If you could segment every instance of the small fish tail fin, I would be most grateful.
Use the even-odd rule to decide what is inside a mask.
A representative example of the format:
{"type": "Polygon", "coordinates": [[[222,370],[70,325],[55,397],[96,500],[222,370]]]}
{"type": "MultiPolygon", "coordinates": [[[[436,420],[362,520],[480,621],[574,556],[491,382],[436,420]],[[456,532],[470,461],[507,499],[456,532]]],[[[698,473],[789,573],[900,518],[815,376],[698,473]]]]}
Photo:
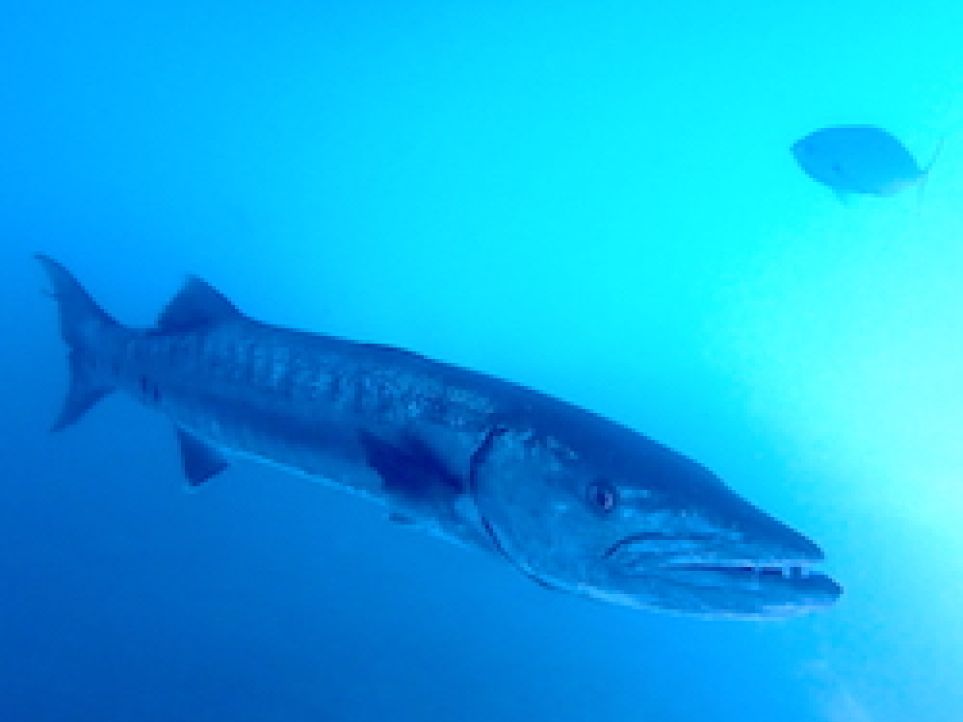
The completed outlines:
{"type": "Polygon", "coordinates": [[[922,209],[927,183],[929,179],[931,170],[941,154],[946,140],[946,135],[940,137],[928,163],[921,169],[919,177],[916,183],[917,195],[917,211],[922,209]]]}
{"type": "Polygon", "coordinates": [[[916,210],[917,214],[921,213],[923,209],[925,196],[926,187],[928,179],[928,170],[922,173],[919,180],[916,185],[916,210]]]}
{"type": "Polygon", "coordinates": [[[922,181],[925,182],[928,177],[933,166],[940,156],[945,145],[946,135],[942,135],[938,140],[933,153],[929,161],[922,170],[922,181]]]}
{"type": "Polygon", "coordinates": [[[57,301],[61,334],[69,350],[69,362],[70,378],[67,392],[61,410],[52,427],[51,431],[59,431],[73,424],[102,398],[113,390],[113,383],[105,371],[98,367],[97,350],[122,327],[102,310],[75,278],[63,265],[43,254],[36,254],[36,258],[46,273],[51,285],[49,295],[57,301]]]}

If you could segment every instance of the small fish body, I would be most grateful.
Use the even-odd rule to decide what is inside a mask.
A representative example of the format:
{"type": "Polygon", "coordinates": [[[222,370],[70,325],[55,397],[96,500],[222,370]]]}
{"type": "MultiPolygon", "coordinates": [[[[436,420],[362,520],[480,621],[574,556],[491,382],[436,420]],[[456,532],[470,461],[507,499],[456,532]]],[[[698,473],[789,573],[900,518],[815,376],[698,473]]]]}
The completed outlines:
{"type": "Polygon", "coordinates": [[[906,187],[922,183],[926,179],[933,161],[923,168],[901,142],[886,130],[870,125],[841,125],[819,129],[796,141],[791,147],[792,153],[804,172],[814,180],[830,188],[841,197],[856,194],[884,197],[893,195],[906,187]]]}

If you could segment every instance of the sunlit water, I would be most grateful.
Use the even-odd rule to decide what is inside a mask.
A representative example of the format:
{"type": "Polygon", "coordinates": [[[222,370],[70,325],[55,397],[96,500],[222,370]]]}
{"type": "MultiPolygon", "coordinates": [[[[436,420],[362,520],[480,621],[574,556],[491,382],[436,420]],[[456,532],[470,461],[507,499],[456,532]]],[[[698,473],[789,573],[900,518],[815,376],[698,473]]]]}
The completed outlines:
{"type": "Polygon", "coordinates": [[[942,1],[897,8],[866,2],[667,4],[660,11],[626,3],[355,3],[339,8],[313,3],[35,3],[6,7],[0,22],[0,171],[5,489],[0,506],[0,718],[12,720],[698,720],[957,721],[963,716],[961,473],[963,466],[963,250],[960,5],[942,1]],[[242,464],[197,493],[185,492],[172,433],[164,421],[118,396],[62,435],[46,434],[66,384],[64,353],[32,251],[60,257],[125,322],[147,325],[189,271],[207,277],[250,314],[275,323],[393,344],[525,383],[620,420],[710,465],[743,495],[818,541],[847,593],[836,607],[819,615],[776,623],[713,622],[631,611],[545,591],[498,562],[390,524],[372,506],[280,472],[242,464]],[[889,129],[923,160],[948,136],[925,192],[841,203],[796,168],[788,145],[811,129],[841,122],[870,122],[889,129]]]}

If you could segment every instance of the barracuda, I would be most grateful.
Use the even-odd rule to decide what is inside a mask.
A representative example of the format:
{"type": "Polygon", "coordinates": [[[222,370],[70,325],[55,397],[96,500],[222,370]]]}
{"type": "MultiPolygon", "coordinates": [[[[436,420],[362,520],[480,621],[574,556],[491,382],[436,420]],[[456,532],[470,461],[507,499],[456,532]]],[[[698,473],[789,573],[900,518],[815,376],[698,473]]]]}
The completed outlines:
{"type": "Polygon", "coordinates": [[[69,427],[110,391],[120,390],[171,419],[177,433],[186,481],[197,487],[222,472],[233,458],[244,457],[270,463],[354,492],[385,506],[389,518],[495,555],[543,586],[635,607],[712,616],[760,618],[788,616],[831,605],[842,593],[838,583],[812,569],[824,556],[815,543],[742,500],[705,467],[620,424],[522,386],[397,349],[272,326],[250,319],[207,283],[191,277],[149,330],[123,327],[100,308],[62,264],[38,254],[59,307],[61,332],[69,350],[70,383],[55,431],[69,427]]]}

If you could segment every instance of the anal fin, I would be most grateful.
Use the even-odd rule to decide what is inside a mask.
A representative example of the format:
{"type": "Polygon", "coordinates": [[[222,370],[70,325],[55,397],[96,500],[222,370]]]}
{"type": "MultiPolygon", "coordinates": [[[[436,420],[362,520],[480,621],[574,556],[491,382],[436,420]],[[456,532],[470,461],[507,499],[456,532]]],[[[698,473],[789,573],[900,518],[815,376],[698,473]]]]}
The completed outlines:
{"type": "Polygon", "coordinates": [[[182,429],[177,428],[177,437],[180,448],[183,468],[188,482],[191,486],[198,487],[225,469],[229,464],[217,449],[206,443],[182,429]]]}

